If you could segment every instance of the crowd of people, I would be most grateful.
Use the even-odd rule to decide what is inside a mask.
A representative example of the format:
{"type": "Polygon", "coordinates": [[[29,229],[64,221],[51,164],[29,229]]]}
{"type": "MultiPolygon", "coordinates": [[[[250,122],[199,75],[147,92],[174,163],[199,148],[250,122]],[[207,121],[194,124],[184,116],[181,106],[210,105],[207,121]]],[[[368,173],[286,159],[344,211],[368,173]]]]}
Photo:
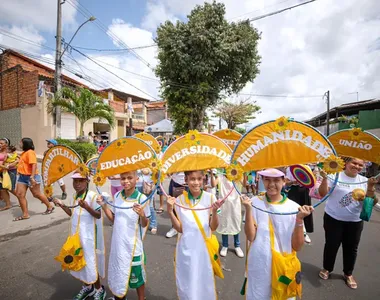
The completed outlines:
{"type": "MultiPolygon", "coordinates": [[[[223,277],[218,260],[228,254],[229,236],[233,236],[235,253],[240,259],[245,256],[240,246],[240,234],[243,227],[248,242],[245,281],[242,291],[248,300],[293,299],[301,294],[301,265],[296,254],[310,238],[307,234],[314,231],[312,198],[322,198],[330,192],[334,182],[323,171],[314,167],[317,183],[312,191],[299,184],[287,169],[268,169],[247,174],[242,182],[235,187],[225,176],[225,170],[195,170],[171,175],[166,209],[173,226],[165,236],[169,238],[179,235],[175,252],[175,278],[178,298],[182,300],[217,299],[215,276],[223,277]],[[216,249],[213,231],[222,235],[222,247],[216,249]],[[240,196],[244,186],[247,192],[240,196]],[[243,219],[241,204],[244,208],[243,219]]],[[[82,282],[82,288],[74,299],[80,300],[92,296],[97,300],[106,298],[106,292],[101,280],[105,278],[106,248],[109,252],[108,269],[108,285],[115,299],[125,299],[129,289],[136,289],[139,300],[145,299],[146,269],[146,260],[143,243],[147,230],[156,235],[158,228],[156,214],[164,213],[164,203],[166,192],[158,189],[160,200],[158,210],[151,199],[154,188],[149,168],[137,171],[127,172],[109,178],[111,186],[111,196],[97,194],[89,188],[90,178],[76,171],[71,177],[75,194],[68,204],[60,199],[54,199],[53,203],[70,216],[71,234],[78,232],[86,265],[78,271],[71,271],[72,275],[82,282]],[[111,245],[105,247],[102,218],[107,218],[113,223],[111,245]]],[[[346,157],[344,171],[339,173],[337,185],[327,200],[324,217],[325,244],[319,277],[327,281],[333,271],[338,250],[342,245],[343,253],[343,281],[352,289],[359,287],[353,275],[363,224],[361,214],[363,207],[362,196],[358,196],[358,189],[364,191],[365,197],[373,198],[373,205],[378,204],[375,194],[376,178],[368,179],[360,174],[364,166],[364,160],[346,157]]],[[[13,221],[21,221],[29,218],[26,195],[27,189],[46,206],[45,214],[53,213],[55,207],[40,190],[41,178],[38,172],[36,153],[31,139],[23,138],[19,145],[23,152],[18,156],[9,140],[4,138],[0,140],[0,165],[3,171],[0,194],[5,203],[3,210],[11,208],[9,193],[15,194],[23,213],[13,221]],[[5,172],[9,175],[10,185],[6,181],[5,172]]],[[[58,182],[62,192],[62,199],[67,197],[64,182],[58,182]]],[[[47,148],[57,145],[55,140],[47,140],[47,148]]]]}

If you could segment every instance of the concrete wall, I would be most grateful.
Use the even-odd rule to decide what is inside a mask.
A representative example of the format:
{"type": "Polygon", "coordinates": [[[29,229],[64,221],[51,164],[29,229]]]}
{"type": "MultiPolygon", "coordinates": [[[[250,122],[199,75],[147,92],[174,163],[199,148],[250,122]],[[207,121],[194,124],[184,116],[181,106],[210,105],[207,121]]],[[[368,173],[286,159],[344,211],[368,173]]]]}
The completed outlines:
{"type": "Polygon", "coordinates": [[[22,137],[21,122],[21,108],[14,108],[16,109],[11,109],[3,111],[0,111],[0,136],[3,137],[10,139],[12,145],[13,145],[17,146],[22,137]]]}
{"type": "Polygon", "coordinates": [[[46,140],[54,137],[55,127],[53,123],[53,119],[51,115],[47,113],[47,106],[48,100],[46,96],[40,97],[35,96],[38,98],[36,105],[29,107],[21,109],[21,129],[22,137],[27,137],[31,138],[34,142],[36,152],[38,155],[42,155],[46,149],[46,140]]]}

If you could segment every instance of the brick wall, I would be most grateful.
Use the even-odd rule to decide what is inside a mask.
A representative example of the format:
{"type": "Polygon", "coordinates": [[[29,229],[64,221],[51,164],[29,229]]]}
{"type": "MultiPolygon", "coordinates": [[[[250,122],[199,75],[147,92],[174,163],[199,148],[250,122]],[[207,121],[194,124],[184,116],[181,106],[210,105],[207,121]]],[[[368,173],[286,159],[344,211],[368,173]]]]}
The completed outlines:
{"type": "Polygon", "coordinates": [[[29,72],[25,71],[19,66],[15,66],[4,71],[0,73],[0,110],[6,110],[27,105],[36,105],[36,92],[38,85],[38,75],[37,71],[29,72]]]}
{"type": "Polygon", "coordinates": [[[113,108],[115,112],[125,113],[125,103],[120,101],[109,101],[109,105],[113,108]]]}

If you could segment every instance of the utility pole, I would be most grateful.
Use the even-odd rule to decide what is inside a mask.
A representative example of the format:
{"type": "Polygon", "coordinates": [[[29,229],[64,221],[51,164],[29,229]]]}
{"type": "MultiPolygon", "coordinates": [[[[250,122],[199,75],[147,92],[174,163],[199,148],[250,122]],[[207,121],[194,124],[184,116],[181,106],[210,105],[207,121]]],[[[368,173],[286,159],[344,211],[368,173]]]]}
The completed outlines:
{"type": "MultiPolygon", "coordinates": [[[[57,19],[56,42],[56,49],[55,70],[54,83],[55,89],[55,93],[59,92],[61,88],[61,82],[62,64],[61,60],[62,44],[62,15],[61,0],[57,0],[57,19]]],[[[56,137],[59,138],[61,137],[61,107],[57,106],[55,109],[55,117],[56,133],[56,137]]]]}
{"type": "Polygon", "coordinates": [[[330,91],[328,91],[325,93],[326,99],[327,108],[326,117],[326,135],[329,136],[330,132],[330,91]]]}

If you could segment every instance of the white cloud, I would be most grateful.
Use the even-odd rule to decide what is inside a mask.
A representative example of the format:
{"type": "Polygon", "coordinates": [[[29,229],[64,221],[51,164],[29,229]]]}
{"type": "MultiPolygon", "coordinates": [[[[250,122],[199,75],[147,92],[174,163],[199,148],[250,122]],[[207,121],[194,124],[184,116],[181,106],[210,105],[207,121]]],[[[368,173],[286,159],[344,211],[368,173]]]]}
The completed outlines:
{"type": "MultiPolygon", "coordinates": [[[[32,26],[40,30],[51,31],[55,31],[57,16],[57,1],[53,0],[40,0],[36,1],[24,0],[2,0],[0,3],[0,22],[21,26],[32,26]]],[[[62,17],[64,26],[70,26],[75,24],[76,9],[67,3],[62,6],[62,17]]]]}
{"type": "Polygon", "coordinates": [[[9,27],[7,26],[0,26],[0,44],[5,45],[11,48],[14,48],[22,50],[27,50],[35,53],[40,51],[42,47],[37,44],[44,44],[45,40],[35,28],[31,26],[15,26],[13,25],[9,27]]]}

